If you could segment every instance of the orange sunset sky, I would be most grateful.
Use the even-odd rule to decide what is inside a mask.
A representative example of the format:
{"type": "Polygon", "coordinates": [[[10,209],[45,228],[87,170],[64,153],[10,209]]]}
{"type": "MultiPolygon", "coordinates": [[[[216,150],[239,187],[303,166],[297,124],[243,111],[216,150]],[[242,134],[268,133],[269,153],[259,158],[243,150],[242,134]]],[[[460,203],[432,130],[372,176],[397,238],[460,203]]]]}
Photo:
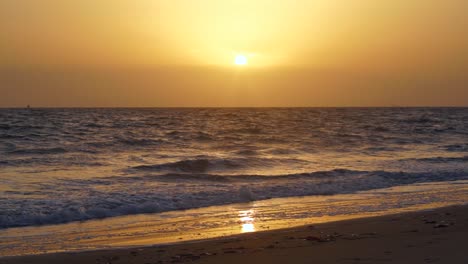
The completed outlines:
{"type": "Polygon", "coordinates": [[[0,107],[23,107],[28,104],[45,107],[121,107],[260,106],[468,106],[468,0],[289,0],[17,0],[0,0],[0,107]],[[236,64],[236,55],[246,59],[246,65],[236,64]]]}

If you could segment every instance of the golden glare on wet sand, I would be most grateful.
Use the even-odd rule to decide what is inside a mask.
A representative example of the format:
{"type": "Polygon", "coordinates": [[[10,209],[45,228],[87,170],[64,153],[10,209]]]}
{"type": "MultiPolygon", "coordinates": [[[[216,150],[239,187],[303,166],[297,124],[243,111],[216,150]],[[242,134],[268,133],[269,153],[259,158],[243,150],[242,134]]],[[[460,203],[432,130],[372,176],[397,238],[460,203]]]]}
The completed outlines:
{"type": "Polygon", "coordinates": [[[241,226],[241,233],[245,233],[254,232],[256,231],[254,223],[255,223],[255,210],[251,209],[249,210],[245,210],[239,211],[239,214],[241,226]]]}

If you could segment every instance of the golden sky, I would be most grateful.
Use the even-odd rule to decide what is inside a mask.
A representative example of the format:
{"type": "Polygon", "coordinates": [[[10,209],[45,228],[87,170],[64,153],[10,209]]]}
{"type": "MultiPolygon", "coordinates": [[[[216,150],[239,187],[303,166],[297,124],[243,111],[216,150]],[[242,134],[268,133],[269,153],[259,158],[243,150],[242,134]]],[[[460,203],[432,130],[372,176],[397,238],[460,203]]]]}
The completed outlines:
{"type": "Polygon", "coordinates": [[[355,0],[85,0],[0,0],[0,93],[0,106],[22,106],[26,104],[41,106],[386,106],[468,105],[468,18],[468,0],[355,0]],[[249,60],[246,66],[235,66],[234,59],[240,53],[249,60]]]}

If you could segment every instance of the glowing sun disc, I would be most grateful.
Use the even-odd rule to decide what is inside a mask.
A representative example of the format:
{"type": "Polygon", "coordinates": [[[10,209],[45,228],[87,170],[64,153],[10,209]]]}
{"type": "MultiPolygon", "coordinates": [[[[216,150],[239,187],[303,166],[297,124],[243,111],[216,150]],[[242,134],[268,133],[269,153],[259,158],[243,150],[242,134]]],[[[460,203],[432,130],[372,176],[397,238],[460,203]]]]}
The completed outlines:
{"type": "Polygon", "coordinates": [[[246,56],[244,55],[236,55],[234,63],[237,65],[243,66],[241,65],[246,65],[248,64],[248,60],[246,56]]]}

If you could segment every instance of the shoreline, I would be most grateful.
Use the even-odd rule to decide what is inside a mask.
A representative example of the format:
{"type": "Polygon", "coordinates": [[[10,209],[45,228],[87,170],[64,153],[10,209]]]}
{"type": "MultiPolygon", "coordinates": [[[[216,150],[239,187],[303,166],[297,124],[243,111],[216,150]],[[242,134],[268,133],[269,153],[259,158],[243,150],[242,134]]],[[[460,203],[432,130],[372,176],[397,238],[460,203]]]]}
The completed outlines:
{"type": "Polygon", "coordinates": [[[241,234],[223,237],[152,246],[120,248],[105,250],[87,251],[68,253],[56,253],[0,258],[0,264],[43,264],[66,263],[70,264],[81,263],[115,264],[122,263],[149,264],[174,263],[279,263],[310,263],[315,261],[324,263],[468,263],[468,254],[463,253],[468,227],[468,205],[459,205],[434,209],[337,221],[291,228],[241,234]]]}
{"type": "Polygon", "coordinates": [[[202,241],[213,238],[221,238],[239,234],[293,228],[312,224],[316,224],[418,211],[465,204],[468,199],[468,185],[466,181],[457,182],[439,182],[431,184],[417,184],[342,195],[293,197],[201,208],[157,214],[144,214],[94,220],[57,225],[50,225],[0,230],[0,256],[6,257],[36,255],[65,252],[77,252],[145,247],[159,245],[167,245],[182,242],[202,241]]]}

